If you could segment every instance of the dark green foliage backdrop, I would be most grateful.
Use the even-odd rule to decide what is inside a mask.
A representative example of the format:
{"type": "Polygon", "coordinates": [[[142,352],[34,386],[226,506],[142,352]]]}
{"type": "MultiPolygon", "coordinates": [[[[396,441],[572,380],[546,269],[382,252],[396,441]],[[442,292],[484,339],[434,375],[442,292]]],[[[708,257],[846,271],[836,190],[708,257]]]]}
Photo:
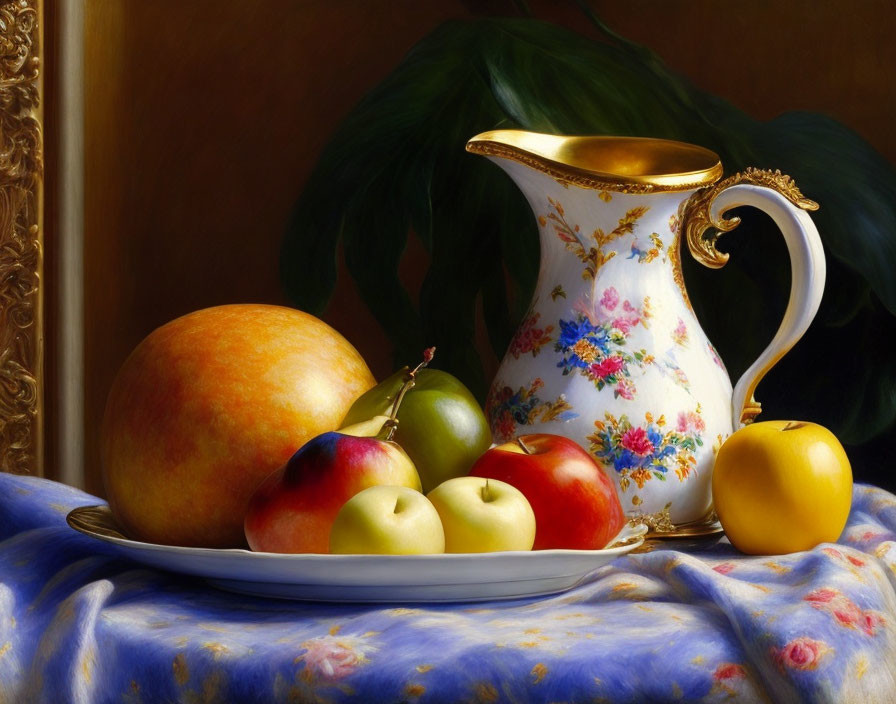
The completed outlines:
{"type": "MultiPolygon", "coordinates": [[[[819,114],[793,113],[762,123],[671,73],[652,52],[605,31],[607,42],[593,41],[553,25],[529,19],[449,22],[422,40],[399,67],[355,108],[333,136],[299,200],[282,249],[282,277],[290,298],[303,310],[322,312],[335,286],[337,245],[343,240],[348,267],[365,300],[395,345],[396,366],[417,358],[425,345],[439,346],[438,366],[456,374],[482,399],[488,386],[473,343],[476,301],[480,294],[492,346],[501,358],[533,291],[538,269],[538,236],[531,210],[509,179],[495,165],[463,151],[467,139],[484,130],[513,127],[562,134],[606,134],[662,137],[699,144],[718,152],[728,174],[749,167],[778,168],[794,177],[804,194],[822,205],[814,215],[828,258],[827,288],[817,319],[806,336],[758,387],[765,418],[787,417],[814,420],[833,429],[865,467],[883,458],[896,426],[896,187],[896,171],[861,138],[842,125],[819,114]],[[398,279],[398,264],[411,229],[418,233],[432,257],[419,300],[413,300],[398,279]]],[[[770,340],[781,318],[789,290],[789,263],[783,242],[765,215],[742,211],[743,224],[719,242],[733,256],[722,271],[703,270],[684,254],[686,285],[701,321],[735,379],[770,340]]]]}

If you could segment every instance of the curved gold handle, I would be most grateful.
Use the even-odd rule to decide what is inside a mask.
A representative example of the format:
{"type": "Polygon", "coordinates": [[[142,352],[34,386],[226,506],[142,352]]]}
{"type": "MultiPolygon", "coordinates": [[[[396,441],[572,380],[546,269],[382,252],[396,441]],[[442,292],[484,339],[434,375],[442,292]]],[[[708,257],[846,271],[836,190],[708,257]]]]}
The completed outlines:
{"type": "Polygon", "coordinates": [[[691,254],[701,263],[710,268],[720,268],[728,261],[729,255],[718,251],[715,245],[719,235],[735,228],[741,220],[736,217],[726,219],[722,216],[730,209],[746,205],[757,207],[772,217],[784,236],[791,259],[792,279],[790,297],[784,317],[772,341],[735,385],[732,403],[733,421],[742,424],[751,423],[762,409],[754,397],[755,388],[764,376],[792,347],[807,330],[818,309],[825,282],[825,256],[817,230],[806,211],[818,210],[818,204],[804,197],[793,180],[779,171],[748,169],[698,191],[681,205],[680,217],[691,254]]]}

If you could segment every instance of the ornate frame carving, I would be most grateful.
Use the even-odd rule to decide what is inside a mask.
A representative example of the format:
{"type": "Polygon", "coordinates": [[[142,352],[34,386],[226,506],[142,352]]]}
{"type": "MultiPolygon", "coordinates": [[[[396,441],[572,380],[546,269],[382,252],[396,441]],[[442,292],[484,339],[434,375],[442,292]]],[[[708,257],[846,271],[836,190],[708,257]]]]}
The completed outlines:
{"type": "Polygon", "coordinates": [[[43,473],[43,389],[41,381],[43,358],[43,292],[41,288],[43,227],[43,132],[41,56],[42,48],[43,0],[8,0],[0,3],[0,469],[16,473],[43,473]]]}

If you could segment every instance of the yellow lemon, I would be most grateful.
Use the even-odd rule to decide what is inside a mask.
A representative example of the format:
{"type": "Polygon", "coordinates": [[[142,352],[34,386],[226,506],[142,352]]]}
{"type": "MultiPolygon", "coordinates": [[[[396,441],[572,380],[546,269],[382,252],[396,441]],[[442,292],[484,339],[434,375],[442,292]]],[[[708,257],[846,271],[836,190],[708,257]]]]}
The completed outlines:
{"type": "Polygon", "coordinates": [[[811,549],[820,543],[836,541],[845,526],[851,506],[852,474],[850,463],[843,447],[830,430],[817,424],[799,421],[768,421],[745,426],[729,437],[719,449],[712,476],[712,488],[715,510],[731,543],[745,554],[781,554],[811,549]]]}

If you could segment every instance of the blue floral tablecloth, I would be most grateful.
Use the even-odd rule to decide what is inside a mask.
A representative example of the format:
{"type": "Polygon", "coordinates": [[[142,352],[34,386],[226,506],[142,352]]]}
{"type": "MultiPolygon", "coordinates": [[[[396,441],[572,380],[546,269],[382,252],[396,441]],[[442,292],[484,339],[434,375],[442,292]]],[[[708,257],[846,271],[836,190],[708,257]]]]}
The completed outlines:
{"type": "Polygon", "coordinates": [[[551,598],[475,604],[390,606],[313,604],[243,597],[210,588],[201,580],[153,570],[115,556],[114,549],[69,529],[64,517],[73,507],[98,503],[95,497],[47,480],[0,474],[0,704],[84,702],[569,702],[759,701],[896,702],[896,497],[875,487],[857,485],[849,523],[839,543],[822,545],[811,551],[778,557],[744,557],[723,541],[698,552],[660,549],[624,557],[597,571],[592,582],[551,598]]]}

